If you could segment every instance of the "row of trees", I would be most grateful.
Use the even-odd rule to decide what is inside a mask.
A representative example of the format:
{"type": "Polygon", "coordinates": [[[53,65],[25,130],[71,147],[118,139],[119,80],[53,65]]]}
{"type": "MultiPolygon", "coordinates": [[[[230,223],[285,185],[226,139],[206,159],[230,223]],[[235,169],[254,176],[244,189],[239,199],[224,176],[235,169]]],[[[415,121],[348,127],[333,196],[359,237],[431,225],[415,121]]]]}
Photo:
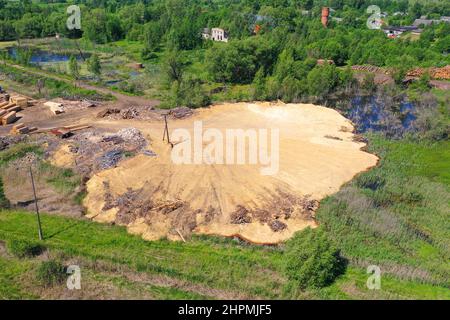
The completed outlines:
{"type": "MultiPolygon", "coordinates": [[[[163,40],[172,42],[180,49],[191,49],[200,45],[200,31],[203,27],[220,26],[228,30],[234,39],[247,38],[252,32],[256,22],[264,27],[262,31],[282,27],[289,33],[307,34],[312,30],[303,30],[306,22],[314,20],[319,23],[321,6],[327,5],[335,10],[332,15],[343,19],[340,25],[346,28],[365,28],[368,15],[365,11],[369,5],[378,5],[382,10],[390,13],[401,12],[407,15],[391,17],[397,23],[408,24],[424,13],[433,16],[450,15],[450,4],[446,1],[421,2],[416,0],[411,6],[407,0],[392,1],[388,0],[309,0],[287,1],[266,0],[262,1],[250,0],[236,2],[229,0],[218,2],[205,2],[198,0],[156,0],[151,2],[143,0],[135,0],[125,1],[109,0],[107,1],[78,1],[81,9],[83,36],[96,43],[104,43],[121,39],[137,40],[145,42],[149,49],[155,49],[163,40]]],[[[61,2],[45,5],[33,3],[29,0],[20,2],[0,0],[0,40],[11,40],[17,37],[30,38],[48,36],[58,33],[77,37],[78,33],[68,31],[65,26],[68,16],[65,10],[69,4],[61,2]]],[[[331,27],[336,26],[335,22],[331,21],[331,27]]]]}

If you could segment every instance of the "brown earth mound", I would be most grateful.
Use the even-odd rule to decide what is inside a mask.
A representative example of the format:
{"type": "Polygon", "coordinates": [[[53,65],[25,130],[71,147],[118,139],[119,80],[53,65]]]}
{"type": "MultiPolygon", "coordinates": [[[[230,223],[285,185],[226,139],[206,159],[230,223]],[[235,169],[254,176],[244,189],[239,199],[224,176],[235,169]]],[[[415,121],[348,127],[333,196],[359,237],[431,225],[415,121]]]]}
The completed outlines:
{"type": "MultiPolygon", "coordinates": [[[[214,128],[225,135],[226,129],[260,129],[279,130],[279,169],[272,175],[261,175],[261,164],[206,164],[177,164],[172,161],[172,148],[162,140],[163,125],[161,121],[150,121],[139,127],[144,134],[153,138],[149,143],[154,156],[142,154],[120,163],[118,167],[102,171],[94,175],[87,183],[88,194],[83,204],[88,208],[88,216],[97,221],[126,225],[130,233],[141,234],[145,239],[152,240],[166,237],[173,240],[179,240],[193,233],[237,236],[256,243],[276,243],[286,240],[297,231],[310,226],[315,227],[314,213],[321,199],[338,191],[341,185],[350,180],[358,173],[376,165],[378,157],[360,150],[365,144],[354,140],[353,125],[335,110],[318,106],[301,104],[238,103],[218,105],[198,110],[189,118],[168,121],[174,149],[195,143],[194,139],[177,139],[173,134],[175,129],[185,129],[193,136],[194,121],[202,121],[203,130],[214,128]]],[[[192,158],[199,153],[193,147],[192,158]]],[[[203,140],[203,149],[208,145],[203,140]]]]}

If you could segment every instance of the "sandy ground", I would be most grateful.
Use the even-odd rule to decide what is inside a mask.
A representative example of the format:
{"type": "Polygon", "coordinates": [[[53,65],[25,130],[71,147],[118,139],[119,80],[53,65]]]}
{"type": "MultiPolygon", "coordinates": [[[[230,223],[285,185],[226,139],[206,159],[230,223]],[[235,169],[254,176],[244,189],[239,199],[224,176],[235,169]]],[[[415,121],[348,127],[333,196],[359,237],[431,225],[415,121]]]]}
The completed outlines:
{"type": "MultiPolygon", "coordinates": [[[[194,121],[202,121],[203,129],[214,128],[225,134],[225,129],[262,129],[279,130],[279,170],[273,175],[261,175],[262,164],[203,164],[177,164],[172,161],[170,145],[162,141],[163,123],[155,121],[148,122],[128,120],[115,121],[99,120],[96,126],[134,126],[152,138],[149,148],[156,153],[154,157],[142,154],[120,163],[118,167],[97,173],[87,183],[88,194],[84,201],[89,217],[97,221],[127,225],[129,231],[150,240],[165,238],[180,240],[182,235],[187,236],[191,233],[237,236],[256,243],[276,243],[286,240],[297,231],[309,226],[315,227],[314,211],[317,207],[316,202],[335,192],[358,173],[376,165],[378,157],[360,150],[365,144],[353,141],[353,125],[335,110],[318,106],[301,104],[238,103],[218,105],[197,110],[191,118],[169,121],[169,127],[172,137],[176,128],[185,128],[193,135],[194,121]]],[[[173,137],[175,144],[174,149],[195,142],[188,140],[178,141],[173,137]]],[[[199,153],[193,150],[192,157],[199,153]]],[[[204,141],[203,148],[209,144],[204,141]]]]}

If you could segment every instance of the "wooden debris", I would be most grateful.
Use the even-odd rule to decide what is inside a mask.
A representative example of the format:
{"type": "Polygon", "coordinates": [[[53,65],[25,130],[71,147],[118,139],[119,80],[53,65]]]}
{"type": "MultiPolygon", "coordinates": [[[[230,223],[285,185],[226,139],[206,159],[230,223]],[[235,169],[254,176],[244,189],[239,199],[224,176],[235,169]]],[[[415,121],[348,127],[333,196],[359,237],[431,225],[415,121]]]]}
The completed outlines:
{"type": "Polygon", "coordinates": [[[373,73],[388,74],[389,72],[385,69],[371,65],[355,65],[351,67],[352,70],[357,71],[363,71],[373,73]]]}
{"type": "Polygon", "coordinates": [[[8,104],[0,108],[5,109],[6,109],[16,106],[16,104],[12,102],[8,102],[8,104]]]}
{"type": "Polygon", "coordinates": [[[177,229],[174,230],[178,233],[178,234],[184,243],[185,242],[187,241],[185,239],[179,230],[177,229]]]}
{"type": "Polygon", "coordinates": [[[24,97],[20,96],[14,96],[10,97],[10,103],[14,103],[18,106],[22,108],[26,108],[28,105],[28,99],[24,97]]]}
{"type": "Polygon", "coordinates": [[[7,112],[18,111],[22,110],[22,107],[21,107],[17,105],[13,105],[5,109],[7,112]]]}
{"type": "Polygon", "coordinates": [[[25,134],[29,133],[29,128],[25,126],[25,127],[18,129],[17,132],[19,134],[25,134]]]}
{"type": "Polygon", "coordinates": [[[68,138],[69,137],[73,134],[70,130],[60,129],[54,129],[49,131],[51,132],[51,133],[62,139],[68,138]]]}
{"type": "Polygon", "coordinates": [[[63,108],[63,105],[60,103],[50,101],[46,101],[48,102],[44,103],[44,106],[49,107],[50,111],[54,113],[56,115],[60,114],[65,112],[63,108]]]}
{"type": "Polygon", "coordinates": [[[19,123],[12,127],[11,131],[8,133],[13,134],[26,134],[30,132],[30,128],[29,128],[23,123],[19,123]]]}
{"type": "Polygon", "coordinates": [[[414,78],[418,79],[419,78],[423,76],[424,74],[429,73],[429,74],[432,79],[443,80],[450,80],[450,65],[440,68],[416,68],[412,70],[411,70],[407,73],[407,77],[414,78]]]}
{"type": "Polygon", "coordinates": [[[11,111],[13,112],[10,112],[4,116],[2,118],[2,124],[5,125],[12,123],[17,120],[16,112],[15,111],[11,111]]]}

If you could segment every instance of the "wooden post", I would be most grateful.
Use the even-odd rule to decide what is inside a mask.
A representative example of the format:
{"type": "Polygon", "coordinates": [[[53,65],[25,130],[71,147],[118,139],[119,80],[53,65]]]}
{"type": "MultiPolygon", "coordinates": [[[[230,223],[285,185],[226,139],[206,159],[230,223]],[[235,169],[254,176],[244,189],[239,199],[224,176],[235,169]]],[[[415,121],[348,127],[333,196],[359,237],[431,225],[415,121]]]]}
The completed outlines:
{"type": "Polygon", "coordinates": [[[34,179],[31,166],[30,167],[30,174],[34,197],[36,214],[37,216],[38,229],[39,239],[42,240],[43,240],[43,236],[42,231],[40,218],[38,205],[37,200],[36,191],[35,186],[34,179]]]}
{"type": "Polygon", "coordinates": [[[170,145],[171,144],[170,140],[168,127],[167,120],[167,116],[165,113],[164,117],[165,125],[163,139],[164,142],[165,140],[166,134],[167,136],[167,141],[170,145]]]}

